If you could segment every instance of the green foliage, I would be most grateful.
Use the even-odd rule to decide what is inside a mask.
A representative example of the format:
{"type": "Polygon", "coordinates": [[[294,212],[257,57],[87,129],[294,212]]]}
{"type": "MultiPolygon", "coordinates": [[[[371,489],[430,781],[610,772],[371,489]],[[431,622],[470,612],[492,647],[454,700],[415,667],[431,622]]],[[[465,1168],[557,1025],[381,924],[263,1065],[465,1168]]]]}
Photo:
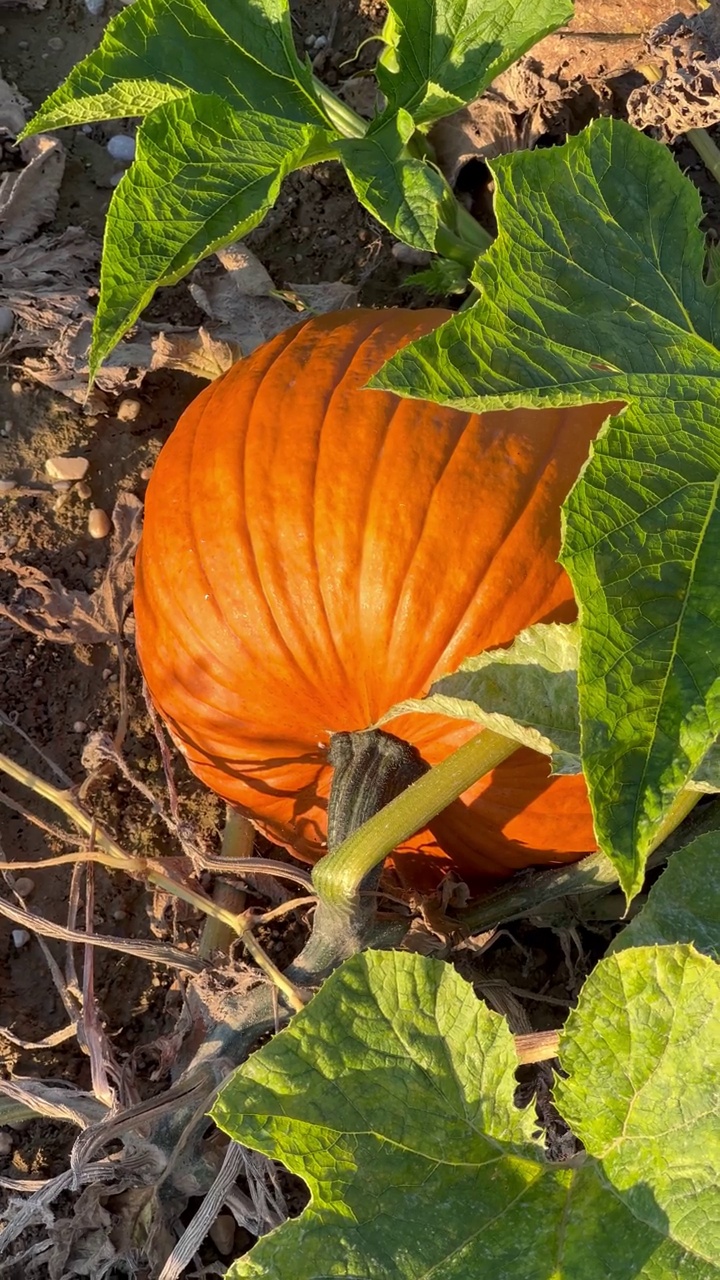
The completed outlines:
{"type": "Polygon", "coordinates": [[[463,264],[450,259],[436,258],[430,262],[427,268],[410,274],[404,282],[422,287],[430,294],[442,298],[448,295],[465,293],[469,286],[469,273],[463,264]]]}
{"type": "Polygon", "coordinates": [[[610,950],[616,952],[631,947],[674,942],[691,942],[700,951],[720,958],[720,886],[718,882],[718,869],[720,865],[720,830],[697,836],[684,848],[674,853],[662,875],[650,891],[646,905],[614,941],[610,950]]]}
{"type": "Polygon", "coordinates": [[[457,110],[479,95],[478,85],[486,86],[536,42],[569,19],[573,10],[571,0],[547,0],[534,6],[521,4],[501,5],[483,0],[392,0],[383,34],[386,45],[377,68],[378,80],[387,100],[386,116],[405,109],[419,125],[427,125],[457,110]]]}
{"type": "Polygon", "coordinates": [[[373,381],[374,386],[472,409],[622,401],[628,406],[601,431],[583,475],[567,501],[563,560],[572,580],[582,620],[579,687],[583,758],[600,845],[615,861],[628,896],[642,884],[644,862],[659,825],[720,732],[720,593],[717,588],[717,548],[720,544],[720,398],[718,393],[720,292],[704,283],[700,198],[665,149],[619,122],[600,120],[563,147],[494,160],[498,241],[474,268],[482,296],[476,305],[395,357],[373,381]]]}
{"type": "Polygon", "coordinates": [[[99,49],[76,66],[66,82],[44,103],[26,133],[114,117],[141,116],[136,160],[112,198],[108,216],[91,365],[92,375],[159,286],[175,282],[203,257],[256,227],[276,200],[282,179],[292,170],[322,159],[341,159],[359,199],[394,236],[417,248],[445,253],[470,267],[487,240],[459,207],[440,172],[426,158],[418,128],[481,93],[497,73],[570,14],[568,0],[448,0],[396,1],[390,7],[381,80],[390,101],[370,127],[314,79],[309,63],[295,52],[287,0],[137,0],[109,23],[99,49]]]}
{"type": "Polygon", "coordinates": [[[572,1164],[548,1164],[534,1135],[534,1117],[513,1107],[515,1054],[505,1022],[478,1002],[471,988],[449,966],[411,954],[369,952],[351,959],[329,979],[305,1011],[237,1071],[215,1102],[213,1117],[232,1137],[281,1161],[307,1181],[313,1198],[302,1216],[268,1235],[227,1273],[229,1278],[316,1280],[339,1276],[378,1280],[419,1280],[430,1275],[452,1280],[502,1275],[504,1280],[670,1280],[707,1280],[720,1274],[720,1242],[713,1230],[711,1209],[718,1157],[717,1092],[713,1093],[711,1013],[720,1007],[720,975],[715,964],[688,947],[636,949],[603,961],[588,981],[562,1038],[561,1061],[569,1076],[556,1090],[560,1109],[586,1143],[588,1157],[572,1164]]]}

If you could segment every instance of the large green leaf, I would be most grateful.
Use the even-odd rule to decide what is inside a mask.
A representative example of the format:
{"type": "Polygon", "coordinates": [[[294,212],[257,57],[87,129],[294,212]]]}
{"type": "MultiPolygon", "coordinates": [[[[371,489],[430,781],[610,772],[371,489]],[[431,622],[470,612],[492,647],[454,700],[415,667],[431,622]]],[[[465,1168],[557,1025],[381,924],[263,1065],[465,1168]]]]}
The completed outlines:
{"type": "Polygon", "coordinates": [[[388,102],[386,116],[404,107],[418,124],[426,124],[451,113],[482,94],[494,78],[519,58],[525,51],[572,16],[572,0],[389,0],[389,14],[382,34],[387,44],[377,67],[378,80],[388,102]]]}
{"type": "Polygon", "coordinates": [[[219,1095],[212,1116],[232,1137],[281,1161],[307,1181],[313,1198],[302,1216],[268,1235],[227,1273],[230,1278],[325,1280],[332,1276],[366,1280],[587,1280],[708,1280],[719,1275],[720,1248],[715,1237],[698,1238],[709,1195],[713,1142],[709,1118],[712,1102],[708,1010],[720,1004],[717,967],[688,948],[631,951],[600,964],[581,995],[580,1008],[563,1041],[563,1063],[572,1075],[562,1101],[585,1136],[591,1154],[580,1166],[549,1165],[532,1136],[534,1118],[513,1108],[515,1055],[505,1022],[478,1002],[471,989],[450,966],[408,953],[367,953],[344,964],[291,1024],[238,1070],[219,1095]],[[641,1119],[656,1099],[656,1131],[640,1146],[633,1110],[636,1094],[641,1119]],[[595,1135],[592,1116],[612,1113],[612,1143],[608,1123],[595,1135]],[[663,1127],[659,1091],[665,1090],[673,1124],[663,1127]],[[677,1213],[679,1187],[685,1192],[685,1217],[677,1213]],[[707,1137],[708,1147],[695,1153],[692,1140],[707,1137]],[[617,974],[632,995],[627,1010],[617,974]],[[684,1037],[693,1038],[693,1054],[685,1055],[684,1037]],[[598,1025],[606,1041],[595,1055],[598,1025]]]}
{"type": "Polygon", "coordinates": [[[657,943],[692,942],[697,950],[720,957],[720,885],[718,874],[720,867],[720,830],[699,835],[685,847],[674,853],[660,878],[651,889],[647,903],[627,927],[618,934],[610,948],[611,952],[657,943]]]}
{"type": "Polygon", "coordinates": [[[35,132],[85,122],[129,115],[143,116],[158,106],[190,92],[222,95],[228,102],[251,106],[254,111],[302,123],[326,124],[314,95],[309,67],[298,59],[294,49],[287,0],[138,0],[109,22],[99,48],[77,64],[63,85],[47,99],[26,132],[35,132]]]}
{"type": "Polygon", "coordinates": [[[720,354],[713,344],[720,333],[720,291],[704,284],[700,198],[664,148],[619,122],[601,120],[561,148],[496,159],[498,241],[475,269],[482,296],[477,305],[401,353],[372,381],[375,386],[475,409],[620,400],[629,406],[600,432],[589,463],[567,502],[563,556],[580,606],[581,648],[579,689],[584,763],[601,847],[615,860],[627,894],[637,891],[659,821],[720,732],[720,578],[718,573],[720,458],[720,354]]]}
{"type": "Polygon", "coordinates": [[[720,967],[688,946],[633,948],[602,961],[584,986],[578,1007],[570,1016],[561,1038],[560,1059],[568,1078],[557,1081],[554,1097],[561,1113],[585,1146],[602,1163],[603,1176],[636,1220],[637,1230],[667,1235],[693,1262],[689,1275],[715,1275],[720,1258],[720,1195],[717,1172],[720,1167],[720,1057],[718,1037],[720,1006],[720,967]]]}
{"type": "Polygon", "coordinates": [[[136,164],[124,176],[113,197],[107,219],[101,275],[101,293],[95,324],[91,374],[146,305],[157,287],[177,281],[202,257],[253,228],[275,201],[285,174],[304,164],[310,146],[318,141],[316,127],[238,111],[215,95],[191,94],[156,108],[144,121],[138,133],[136,164]]]}

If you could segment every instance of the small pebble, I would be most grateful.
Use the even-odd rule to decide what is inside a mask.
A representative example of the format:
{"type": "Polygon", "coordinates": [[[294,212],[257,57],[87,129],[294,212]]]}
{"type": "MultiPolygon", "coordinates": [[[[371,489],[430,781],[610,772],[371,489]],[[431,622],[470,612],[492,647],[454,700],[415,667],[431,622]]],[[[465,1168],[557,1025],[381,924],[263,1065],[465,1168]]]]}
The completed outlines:
{"type": "Polygon", "coordinates": [[[130,397],[124,397],[119,403],[116,412],[116,417],[121,421],[133,421],[137,419],[141,412],[142,408],[142,402],[136,398],[130,397]]]}
{"type": "Polygon", "coordinates": [[[118,134],[110,138],[107,144],[107,149],[112,158],[125,163],[129,163],[133,161],[135,157],[136,147],[136,141],[134,137],[122,134],[118,134]]]}
{"type": "Polygon", "coordinates": [[[11,393],[16,396],[21,395],[23,391],[22,383],[18,381],[11,382],[10,389],[11,393]]]}
{"type": "Polygon", "coordinates": [[[89,124],[85,124],[81,126],[81,130],[84,134],[89,135],[92,131],[92,126],[89,124]]]}
{"type": "Polygon", "coordinates": [[[12,940],[17,950],[22,949],[30,940],[30,936],[29,932],[23,929],[16,929],[12,931],[12,940]]]}
{"type": "Polygon", "coordinates": [[[72,487],[72,480],[61,480],[53,482],[52,487],[53,491],[61,494],[69,492],[72,487]]]}
{"type": "Polygon", "coordinates": [[[103,13],[105,5],[104,0],[85,0],[85,7],[92,16],[98,16],[103,13]]]}
{"type": "Polygon", "coordinates": [[[110,186],[114,188],[118,186],[122,179],[124,175],[124,171],[113,174],[109,180],[110,186]]]}
{"type": "Polygon", "coordinates": [[[75,486],[75,491],[80,498],[86,500],[92,497],[92,490],[90,485],[86,481],[82,481],[75,486]]]}
{"type": "Polygon", "coordinates": [[[0,1157],[6,1157],[12,1152],[13,1146],[13,1140],[10,1133],[3,1131],[0,1134],[0,1157]]]}
{"type": "Polygon", "coordinates": [[[304,41],[305,47],[309,49],[314,47],[317,36],[311,34],[311,35],[306,36],[304,41]]]}
{"type": "Polygon", "coordinates": [[[153,469],[150,467],[146,467],[141,470],[140,475],[140,479],[144,481],[149,481],[152,475],[153,469]]]}
{"type": "Polygon", "coordinates": [[[110,518],[105,511],[99,508],[93,508],[88,515],[88,531],[91,537],[98,539],[106,538],[112,530],[112,524],[110,518]]]}
{"type": "Polygon", "coordinates": [[[391,248],[392,256],[399,262],[404,265],[415,266],[424,266],[428,264],[431,258],[431,254],[426,251],[422,251],[401,243],[397,243],[391,248]]]}
{"type": "Polygon", "coordinates": [[[78,720],[73,723],[73,732],[80,734],[85,733],[87,729],[87,725],[83,720],[78,720]]]}
{"type": "Polygon", "coordinates": [[[53,37],[48,40],[48,49],[54,52],[60,52],[64,47],[64,41],[59,37],[53,37]]]}
{"type": "Polygon", "coordinates": [[[78,481],[83,480],[89,469],[89,460],[81,457],[64,457],[59,455],[46,459],[45,470],[53,480],[64,481],[78,481]]]}
{"type": "Polygon", "coordinates": [[[30,48],[29,41],[22,40],[18,42],[17,49],[24,51],[30,48]]]}
{"type": "Polygon", "coordinates": [[[235,1234],[235,1218],[230,1214],[220,1214],[215,1220],[209,1230],[209,1236],[220,1254],[229,1255],[233,1249],[235,1234]]]}
{"type": "Polygon", "coordinates": [[[14,888],[16,892],[20,897],[25,898],[29,897],[33,893],[35,886],[34,882],[30,877],[24,876],[18,878],[15,882],[14,888]]]}
{"type": "Polygon", "coordinates": [[[11,308],[3,305],[0,309],[0,336],[5,336],[11,333],[14,325],[14,313],[11,308]]]}
{"type": "Polygon", "coordinates": [[[16,481],[11,479],[2,479],[0,482],[0,495],[6,494],[12,492],[17,486],[16,481]]]}
{"type": "Polygon", "coordinates": [[[112,911],[112,916],[113,920],[119,923],[127,919],[127,912],[120,908],[112,911]]]}
{"type": "Polygon", "coordinates": [[[324,35],[318,35],[315,40],[313,47],[315,51],[318,51],[325,48],[327,44],[327,37],[324,35]]]}

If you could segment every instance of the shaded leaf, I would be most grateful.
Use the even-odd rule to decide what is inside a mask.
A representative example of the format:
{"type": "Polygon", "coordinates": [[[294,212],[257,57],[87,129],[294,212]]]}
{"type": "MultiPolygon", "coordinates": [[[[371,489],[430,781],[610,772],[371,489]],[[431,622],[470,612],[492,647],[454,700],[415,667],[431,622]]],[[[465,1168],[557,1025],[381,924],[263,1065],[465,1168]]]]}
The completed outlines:
{"type": "Polygon", "coordinates": [[[662,875],[650,891],[647,903],[630,923],[614,940],[610,948],[613,953],[632,947],[671,943],[693,943],[700,952],[720,956],[720,892],[718,888],[718,871],[720,867],[720,831],[701,835],[672,855],[662,875]]]}

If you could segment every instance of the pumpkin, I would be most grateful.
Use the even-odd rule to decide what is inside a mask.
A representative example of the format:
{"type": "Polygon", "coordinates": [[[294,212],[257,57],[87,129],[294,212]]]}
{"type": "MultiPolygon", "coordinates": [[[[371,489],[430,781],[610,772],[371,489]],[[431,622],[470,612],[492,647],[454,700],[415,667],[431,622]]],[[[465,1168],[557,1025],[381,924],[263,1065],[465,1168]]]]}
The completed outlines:
{"type": "MultiPolygon", "coordinates": [[[[569,579],[559,565],[560,508],[608,411],[607,407],[505,411],[474,415],[363,388],[368,379],[397,349],[447,319],[444,311],[357,310],[311,320],[281,334],[233,367],[192,402],[161,452],[148,487],[135,593],[137,650],[151,696],[196,775],[255,822],[270,838],[313,862],[325,851],[327,799],[332,775],[326,752],[333,732],[365,729],[401,700],[423,695],[434,680],[485,648],[505,645],[532,622],[569,621],[577,614],[569,579]]],[[[453,868],[470,883],[530,865],[574,860],[596,847],[583,778],[550,776],[548,759],[521,748],[394,855],[402,880],[428,883],[423,871],[453,868]]],[[[382,727],[415,745],[425,761],[433,765],[477,732],[477,724],[415,713],[394,719],[382,727]]]]}

